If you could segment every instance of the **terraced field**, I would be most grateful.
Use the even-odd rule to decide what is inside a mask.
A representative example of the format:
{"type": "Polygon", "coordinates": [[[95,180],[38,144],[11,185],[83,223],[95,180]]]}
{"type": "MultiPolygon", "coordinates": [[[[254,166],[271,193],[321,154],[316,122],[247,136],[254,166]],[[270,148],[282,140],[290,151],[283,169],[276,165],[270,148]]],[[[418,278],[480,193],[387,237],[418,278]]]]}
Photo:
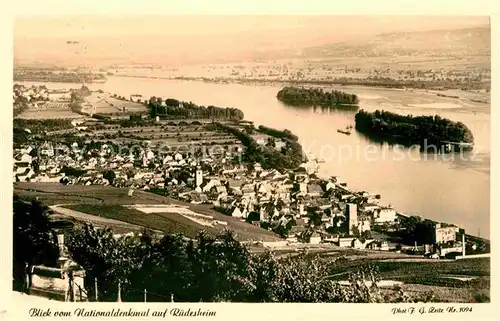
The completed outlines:
{"type": "MultiPolygon", "coordinates": [[[[72,216],[77,217],[80,212],[82,220],[89,220],[103,226],[103,218],[123,222],[135,226],[148,228],[168,233],[182,233],[188,236],[194,236],[203,229],[214,234],[226,228],[233,229],[241,240],[270,241],[275,241],[279,239],[274,233],[248,223],[243,222],[238,219],[221,214],[212,210],[210,205],[200,205],[188,204],[158,195],[142,191],[134,191],[133,196],[128,196],[128,189],[105,186],[94,186],[64,185],[57,183],[15,183],[13,192],[24,198],[38,197],[42,202],[48,205],[64,204],[60,208],[76,211],[72,216]],[[211,227],[197,223],[177,213],[156,213],[146,214],[136,209],[128,208],[122,205],[135,205],[137,204],[147,204],[151,205],[168,204],[186,206],[193,212],[211,216],[218,221],[226,222],[225,225],[218,225],[211,227]],[[85,214],[94,215],[94,219],[85,214]]],[[[116,228],[110,224],[110,228],[116,228]]],[[[62,210],[60,214],[65,214],[62,210]]]]}
{"type": "Polygon", "coordinates": [[[89,103],[95,107],[94,113],[106,114],[110,113],[131,112],[143,112],[147,110],[146,106],[142,104],[134,102],[123,100],[117,99],[113,97],[106,93],[94,93],[85,99],[87,103],[89,103]]]}
{"type": "Polygon", "coordinates": [[[431,260],[423,261],[417,260],[416,262],[392,260],[375,260],[371,257],[367,257],[361,259],[355,260],[333,267],[331,271],[331,279],[344,280],[352,269],[372,265],[376,266],[380,273],[382,279],[404,282],[401,288],[416,297],[431,291],[443,302],[473,302],[481,300],[489,296],[490,282],[490,258],[479,258],[460,260],[431,260]]]}

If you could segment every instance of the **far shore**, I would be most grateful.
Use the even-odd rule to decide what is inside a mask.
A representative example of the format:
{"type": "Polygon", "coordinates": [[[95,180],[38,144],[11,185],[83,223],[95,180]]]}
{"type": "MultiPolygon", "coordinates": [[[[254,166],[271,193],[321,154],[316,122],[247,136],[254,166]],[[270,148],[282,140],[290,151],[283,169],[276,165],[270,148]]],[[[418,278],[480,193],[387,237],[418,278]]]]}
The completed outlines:
{"type": "Polygon", "coordinates": [[[201,77],[188,77],[166,76],[129,75],[123,74],[114,74],[113,77],[136,78],[174,80],[189,81],[219,84],[235,84],[259,86],[270,86],[279,87],[285,85],[291,85],[317,87],[326,87],[324,86],[343,88],[360,88],[392,91],[405,92],[414,92],[437,96],[442,98],[461,99],[487,106],[491,103],[488,100],[466,97],[466,95],[479,95],[481,94],[473,91],[462,91],[459,89],[419,88],[400,85],[376,84],[360,84],[322,81],[306,80],[301,81],[266,79],[234,79],[230,78],[212,79],[201,77]],[[448,91],[458,91],[451,95],[442,94],[448,91]]]}

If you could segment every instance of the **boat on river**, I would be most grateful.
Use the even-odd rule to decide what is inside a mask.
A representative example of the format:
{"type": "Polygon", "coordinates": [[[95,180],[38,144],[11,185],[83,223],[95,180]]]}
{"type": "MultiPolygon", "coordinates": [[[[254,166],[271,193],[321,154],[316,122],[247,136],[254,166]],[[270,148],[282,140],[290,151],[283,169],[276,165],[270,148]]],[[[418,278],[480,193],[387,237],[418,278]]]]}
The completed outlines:
{"type": "Polygon", "coordinates": [[[352,133],[348,130],[344,130],[338,129],[337,132],[347,135],[349,135],[352,133]]]}

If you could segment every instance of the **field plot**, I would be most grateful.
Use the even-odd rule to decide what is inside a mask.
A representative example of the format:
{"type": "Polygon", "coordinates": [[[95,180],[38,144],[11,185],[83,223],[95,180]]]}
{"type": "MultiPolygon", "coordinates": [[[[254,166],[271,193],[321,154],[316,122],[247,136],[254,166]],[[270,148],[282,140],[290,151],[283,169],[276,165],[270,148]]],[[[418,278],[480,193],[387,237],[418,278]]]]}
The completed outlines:
{"type": "Polygon", "coordinates": [[[113,97],[106,93],[93,93],[92,95],[85,98],[85,101],[90,104],[95,108],[93,113],[99,113],[104,114],[115,113],[144,112],[147,110],[146,106],[139,103],[117,99],[113,97]]]}
{"type": "Polygon", "coordinates": [[[483,302],[489,302],[489,288],[482,288],[474,287],[476,288],[464,287],[460,288],[424,285],[420,284],[404,284],[399,287],[411,297],[417,298],[421,298],[429,295],[429,293],[433,293],[433,296],[440,302],[458,303],[483,302]]]}
{"type": "Polygon", "coordinates": [[[137,203],[146,204],[168,203],[167,198],[153,194],[140,191],[134,191],[134,196],[128,196],[128,188],[117,188],[109,186],[92,185],[88,186],[80,185],[65,185],[58,183],[19,182],[14,184],[14,192],[27,193],[28,191],[32,195],[38,196],[43,203],[48,196],[55,201],[60,196],[60,204],[79,203],[75,196],[86,201],[93,200],[101,203],[123,205],[132,205],[137,203]],[[70,201],[66,197],[71,197],[70,201]]]}
{"type": "MultiPolygon", "coordinates": [[[[57,183],[15,183],[13,191],[23,197],[30,198],[38,197],[41,201],[50,205],[63,204],[59,207],[79,212],[93,215],[99,218],[106,218],[124,222],[134,225],[162,231],[166,233],[182,233],[187,236],[195,236],[200,230],[205,230],[211,233],[215,233],[226,228],[234,230],[241,240],[270,241],[275,241],[279,239],[274,233],[232,217],[215,212],[210,205],[200,205],[188,204],[152,193],[136,190],[132,196],[128,196],[128,189],[92,185],[88,186],[64,185],[57,183]],[[159,213],[151,213],[147,214],[140,210],[152,205],[157,206],[161,205],[167,209],[159,213]],[[195,221],[193,217],[197,219],[202,218],[206,221],[221,221],[222,224],[211,224],[214,226],[208,226],[195,221]],[[190,218],[185,217],[190,214],[190,218]],[[177,206],[178,210],[174,210],[177,206]]],[[[95,219],[96,223],[99,223],[99,219],[95,219]]]]}
{"type": "Polygon", "coordinates": [[[55,109],[30,109],[25,111],[15,118],[28,119],[53,119],[74,118],[83,118],[84,116],[73,112],[69,109],[59,109],[53,108],[55,109]]]}
{"type": "Polygon", "coordinates": [[[153,213],[147,214],[137,209],[118,205],[107,205],[75,204],[66,207],[79,212],[91,214],[100,217],[126,222],[135,225],[154,230],[158,230],[165,233],[181,233],[189,237],[195,237],[201,230],[205,230],[211,233],[215,233],[219,230],[213,227],[202,225],[187,218],[177,213],[153,213]]]}
{"type": "Polygon", "coordinates": [[[46,109],[70,109],[69,104],[68,102],[60,102],[54,101],[56,102],[50,101],[42,105],[41,108],[46,109]]]}
{"type": "Polygon", "coordinates": [[[343,279],[352,267],[361,267],[370,264],[374,264],[378,267],[382,278],[405,282],[405,284],[417,284],[431,286],[459,288],[489,288],[490,262],[490,258],[479,258],[453,261],[427,260],[423,261],[419,260],[412,261],[384,260],[374,261],[372,257],[371,259],[353,261],[352,263],[333,268],[331,272],[334,279],[343,279]]]}
{"type": "Polygon", "coordinates": [[[140,142],[147,141],[153,146],[168,146],[172,147],[191,146],[193,145],[210,147],[216,145],[224,146],[225,149],[235,149],[241,145],[233,135],[222,132],[215,131],[211,131],[201,125],[188,125],[184,126],[162,125],[153,126],[127,127],[113,126],[109,128],[95,130],[79,134],[79,136],[83,136],[90,137],[94,140],[102,138],[106,140],[130,142],[140,142]]]}

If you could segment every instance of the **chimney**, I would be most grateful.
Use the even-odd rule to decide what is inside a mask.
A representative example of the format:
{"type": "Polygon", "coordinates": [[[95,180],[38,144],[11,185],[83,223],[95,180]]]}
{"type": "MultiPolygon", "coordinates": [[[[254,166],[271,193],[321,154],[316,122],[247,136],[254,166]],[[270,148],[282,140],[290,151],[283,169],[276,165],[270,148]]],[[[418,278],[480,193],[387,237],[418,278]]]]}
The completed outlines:
{"type": "Polygon", "coordinates": [[[462,233],[462,256],[464,256],[465,258],[466,254],[466,248],[465,237],[465,233],[462,233]]]}

